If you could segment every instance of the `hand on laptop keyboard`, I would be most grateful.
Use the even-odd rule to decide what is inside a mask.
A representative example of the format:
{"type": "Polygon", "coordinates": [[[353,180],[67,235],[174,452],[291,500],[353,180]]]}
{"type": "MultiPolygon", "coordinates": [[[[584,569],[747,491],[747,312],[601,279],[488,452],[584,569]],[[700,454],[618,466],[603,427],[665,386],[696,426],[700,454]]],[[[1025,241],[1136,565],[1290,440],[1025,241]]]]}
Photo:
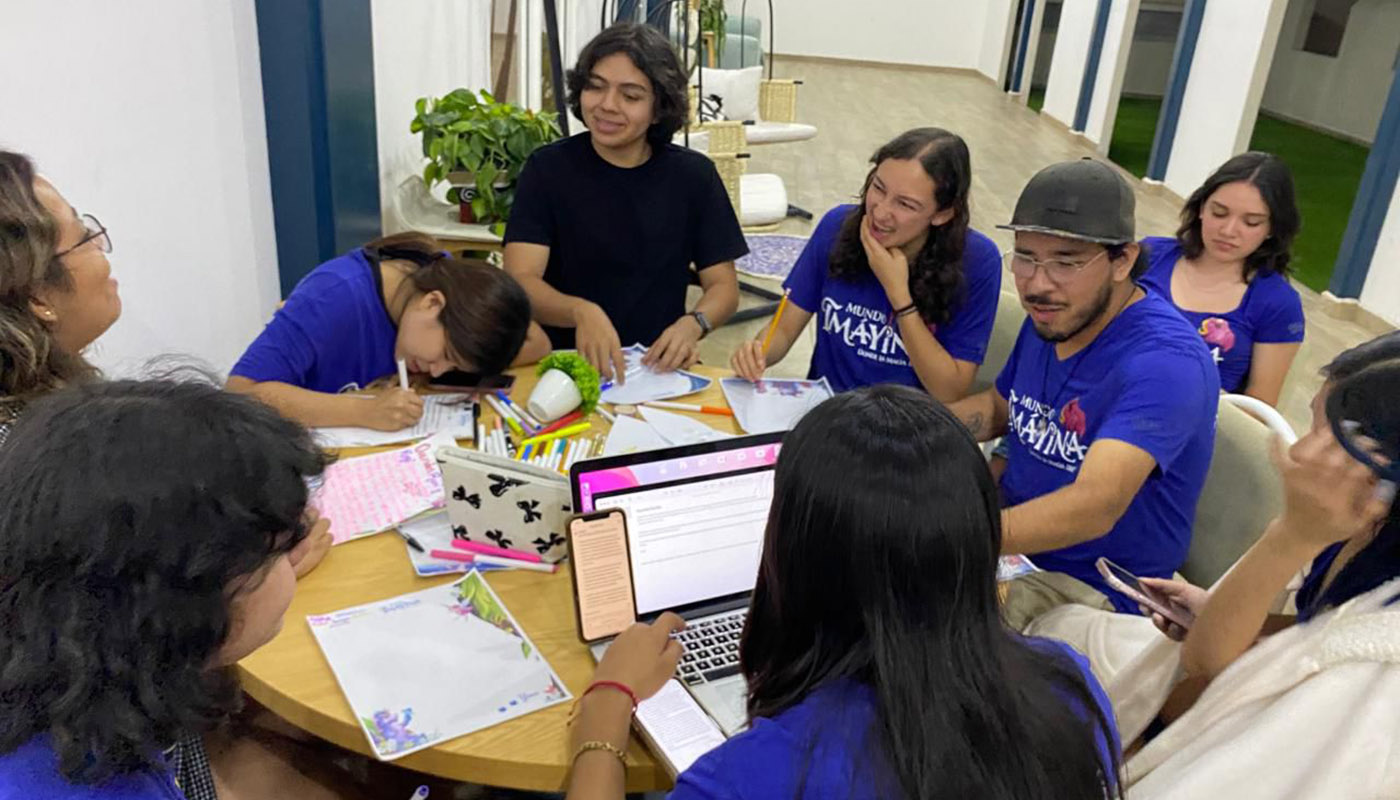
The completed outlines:
{"type": "Polygon", "coordinates": [[[728,677],[739,673],[739,660],[738,647],[746,616],[746,609],[696,621],[675,636],[684,648],[677,673],[687,685],[696,685],[728,677]]]}

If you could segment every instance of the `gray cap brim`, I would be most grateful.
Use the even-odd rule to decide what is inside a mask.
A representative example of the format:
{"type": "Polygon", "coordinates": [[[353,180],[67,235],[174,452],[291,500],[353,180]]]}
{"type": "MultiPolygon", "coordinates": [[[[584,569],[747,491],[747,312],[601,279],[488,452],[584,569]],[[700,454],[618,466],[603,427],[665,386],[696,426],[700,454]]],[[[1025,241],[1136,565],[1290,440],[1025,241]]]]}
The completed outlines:
{"type": "Polygon", "coordinates": [[[1106,245],[1118,245],[1130,243],[1132,239],[1125,240],[1121,239],[1088,236],[1068,231],[1041,226],[1031,225],[1020,225],[1004,224],[995,226],[996,228],[1020,232],[1026,232],[1041,233],[1058,237],[1106,245]]]}

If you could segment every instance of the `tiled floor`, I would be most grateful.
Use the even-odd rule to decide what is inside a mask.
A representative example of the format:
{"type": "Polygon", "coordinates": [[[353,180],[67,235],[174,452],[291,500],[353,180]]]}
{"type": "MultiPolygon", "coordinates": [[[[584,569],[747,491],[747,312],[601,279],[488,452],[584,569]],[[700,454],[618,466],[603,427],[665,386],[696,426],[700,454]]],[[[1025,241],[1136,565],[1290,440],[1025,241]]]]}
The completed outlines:
{"type": "MultiPolygon", "coordinates": [[[[1035,171],[1050,163],[1095,154],[1091,147],[1053,122],[1013,100],[982,76],[965,73],[779,58],[775,75],[803,79],[798,106],[798,119],[819,127],[816,139],[796,144],[752,146],[749,173],[776,173],[784,178],[791,202],[820,215],[835,204],[851,201],[860,189],[868,168],[867,159],[879,145],[908,128],[927,126],[945,127],[963,136],[971,149],[973,168],[973,226],[1008,248],[1012,237],[994,225],[1007,221],[1020,190],[1035,171]]],[[[1307,427],[1309,401],[1319,385],[1318,369],[1343,349],[1376,335],[1359,324],[1327,315],[1322,298],[1300,286],[1310,329],[1284,389],[1280,409],[1296,428],[1307,427]]],[[[1124,174],[1137,191],[1139,235],[1165,235],[1175,230],[1179,201],[1124,174]]],[[[701,347],[705,363],[726,364],[735,345],[762,330],[767,320],[729,326],[708,337],[701,347]]],[[[772,375],[804,375],[812,352],[812,324],[772,375]]],[[[790,218],[781,225],[781,233],[807,234],[812,224],[790,218]]],[[[756,304],[752,297],[745,297],[744,308],[756,304]]],[[[1008,275],[1003,286],[1009,291],[1014,286],[1008,275]]],[[[746,278],[771,287],[774,283],[746,278]]]]}

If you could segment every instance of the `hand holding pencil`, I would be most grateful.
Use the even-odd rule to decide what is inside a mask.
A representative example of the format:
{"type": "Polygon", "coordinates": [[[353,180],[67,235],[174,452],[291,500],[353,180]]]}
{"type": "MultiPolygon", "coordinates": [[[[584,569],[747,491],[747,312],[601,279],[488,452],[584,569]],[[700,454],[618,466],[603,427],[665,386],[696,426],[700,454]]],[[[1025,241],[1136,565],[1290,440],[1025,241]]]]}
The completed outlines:
{"type": "MultiPolygon", "coordinates": [[[[764,372],[769,364],[768,355],[775,333],[789,305],[789,292],[785,291],[782,299],[762,339],[743,342],[731,357],[731,367],[739,377],[752,381],[761,380],[764,372]]],[[[790,345],[790,341],[777,356],[774,361],[780,360],[790,345]]]]}

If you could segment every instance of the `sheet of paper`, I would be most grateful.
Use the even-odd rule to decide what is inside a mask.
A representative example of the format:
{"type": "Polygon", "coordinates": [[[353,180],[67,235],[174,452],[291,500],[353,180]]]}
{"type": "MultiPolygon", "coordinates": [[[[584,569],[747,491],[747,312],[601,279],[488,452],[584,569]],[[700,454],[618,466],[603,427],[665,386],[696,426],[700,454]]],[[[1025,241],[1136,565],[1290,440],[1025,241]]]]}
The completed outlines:
{"type": "Polygon", "coordinates": [[[307,616],[308,622],[374,752],[382,760],[390,760],[571,699],[569,691],[480,574],[474,571],[455,583],[326,614],[307,616]]]}
{"type": "Polygon", "coordinates": [[[441,471],[434,456],[439,446],[452,446],[456,443],[444,433],[405,448],[337,461],[327,468],[311,500],[321,516],[330,519],[333,542],[337,544],[389,529],[428,510],[444,508],[446,499],[441,471]]]}
{"type": "Polygon", "coordinates": [[[1000,582],[1008,581],[1024,575],[1040,571],[1040,568],[1036,567],[1029,558],[1023,555],[1000,556],[998,564],[997,579],[1000,582]]]}
{"type": "Polygon", "coordinates": [[[416,575],[424,577],[456,573],[466,573],[475,567],[480,572],[507,570],[511,568],[499,565],[474,565],[470,563],[438,559],[429,554],[434,550],[454,550],[451,543],[455,536],[446,511],[439,511],[399,524],[396,528],[413,537],[425,550],[421,553],[405,543],[405,548],[416,575]]]}
{"type": "Polygon", "coordinates": [[[791,430],[810,409],[834,395],[825,377],[819,380],[767,379],[753,382],[740,378],[723,378],[720,386],[742,430],[751,434],[791,430]]]}
{"type": "Polygon", "coordinates": [[[699,758],[725,741],[722,731],[678,681],[668,680],[657,694],[641,703],[636,711],[636,718],[646,736],[660,753],[673,777],[688,769],[699,758]]]}
{"type": "Polygon", "coordinates": [[[602,402],[614,404],[635,404],[653,400],[664,400],[683,396],[701,391],[711,384],[711,379],[681,370],[665,373],[658,373],[640,364],[646,348],[638,344],[623,350],[626,361],[625,383],[615,383],[600,394],[602,402]]]}
{"type": "Polygon", "coordinates": [[[718,440],[731,437],[730,435],[719,431],[700,421],[679,414],[643,406],[637,409],[647,423],[672,446],[677,446],[718,440]]]}
{"type": "Polygon", "coordinates": [[[626,454],[663,448],[669,446],[667,440],[654,428],[646,422],[624,415],[618,415],[613,423],[603,447],[602,456],[608,456],[626,454]]]}
{"type": "Polygon", "coordinates": [[[389,432],[357,427],[326,427],[313,429],[313,434],[318,444],[326,448],[379,446],[414,441],[444,432],[455,439],[475,439],[475,429],[472,396],[464,394],[424,394],[424,413],[417,424],[399,431],[389,432]]]}

